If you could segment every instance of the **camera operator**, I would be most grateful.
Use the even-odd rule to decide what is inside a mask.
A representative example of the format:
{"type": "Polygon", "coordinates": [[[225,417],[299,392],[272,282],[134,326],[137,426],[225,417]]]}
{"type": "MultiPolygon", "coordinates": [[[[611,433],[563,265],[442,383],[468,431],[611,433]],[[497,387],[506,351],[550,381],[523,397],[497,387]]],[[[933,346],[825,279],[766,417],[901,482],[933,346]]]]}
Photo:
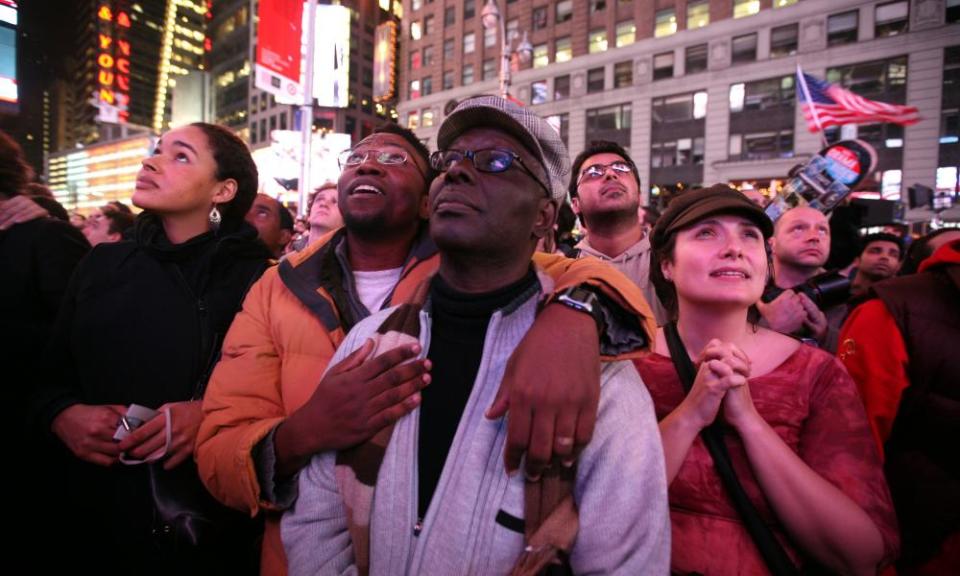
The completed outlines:
{"type": "Polygon", "coordinates": [[[797,207],[787,211],[776,222],[774,235],[770,241],[773,269],[773,277],[762,300],[757,306],[765,325],[776,331],[814,341],[820,347],[831,352],[836,352],[839,327],[846,313],[845,303],[849,293],[849,281],[836,274],[824,274],[824,267],[830,252],[830,228],[826,216],[818,210],[807,207],[797,207]]]}

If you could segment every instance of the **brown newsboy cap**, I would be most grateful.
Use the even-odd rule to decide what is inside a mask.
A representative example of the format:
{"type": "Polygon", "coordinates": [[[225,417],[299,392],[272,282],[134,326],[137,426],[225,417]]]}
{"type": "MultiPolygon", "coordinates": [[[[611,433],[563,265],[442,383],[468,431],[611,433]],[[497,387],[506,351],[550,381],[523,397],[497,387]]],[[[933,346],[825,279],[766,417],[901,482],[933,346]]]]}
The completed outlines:
{"type": "Polygon", "coordinates": [[[671,235],[680,230],[692,225],[708,216],[719,214],[736,214],[746,218],[757,225],[766,240],[773,234],[773,223],[761,208],[741,193],[724,184],[717,184],[707,188],[689,190],[674,197],[655,225],[651,240],[652,249],[656,250],[664,246],[671,235]]]}

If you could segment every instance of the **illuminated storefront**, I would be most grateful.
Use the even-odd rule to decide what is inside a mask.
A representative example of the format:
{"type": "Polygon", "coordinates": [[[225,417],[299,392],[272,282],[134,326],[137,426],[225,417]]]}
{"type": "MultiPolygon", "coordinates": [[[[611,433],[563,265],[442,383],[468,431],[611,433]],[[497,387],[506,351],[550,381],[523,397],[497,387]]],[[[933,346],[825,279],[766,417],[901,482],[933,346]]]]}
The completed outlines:
{"type": "Polygon", "coordinates": [[[49,157],[47,169],[50,188],[57,200],[68,209],[87,213],[110,201],[116,200],[129,204],[134,191],[136,176],[143,160],[154,146],[155,138],[151,136],[138,136],[103,144],[92,145],[83,149],[54,154],[49,157]]]}

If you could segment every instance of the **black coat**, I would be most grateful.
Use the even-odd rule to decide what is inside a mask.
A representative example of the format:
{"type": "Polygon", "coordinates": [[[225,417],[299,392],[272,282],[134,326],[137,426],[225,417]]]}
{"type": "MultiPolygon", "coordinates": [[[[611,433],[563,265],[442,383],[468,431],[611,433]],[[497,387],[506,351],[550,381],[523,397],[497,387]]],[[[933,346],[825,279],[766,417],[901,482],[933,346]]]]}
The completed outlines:
{"type": "MultiPolygon", "coordinates": [[[[68,288],[47,353],[51,367],[36,400],[37,411],[48,427],[59,412],[74,404],[140,404],[154,409],[165,403],[197,399],[219,354],[220,346],[249,286],[264,272],[270,255],[256,237],[256,231],[245,223],[233,233],[204,234],[179,245],[171,245],[154,215],[145,214],[138,217],[134,240],[98,245],[79,266],[68,288]]],[[[73,527],[65,537],[67,545],[75,545],[76,561],[97,561],[89,567],[103,571],[105,554],[111,554],[114,562],[139,559],[133,573],[161,572],[175,568],[168,550],[159,551],[151,531],[155,527],[146,466],[116,465],[107,469],[73,459],[65,488],[68,496],[66,525],[73,527]]],[[[220,556],[220,566],[227,566],[232,558],[220,556]]],[[[241,555],[239,541],[232,557],[241,555]]],[[[192,460],[182,466],[193,468],[192,460]]],[[[197,565],[204,573],[210,568],[197,565]]]]}

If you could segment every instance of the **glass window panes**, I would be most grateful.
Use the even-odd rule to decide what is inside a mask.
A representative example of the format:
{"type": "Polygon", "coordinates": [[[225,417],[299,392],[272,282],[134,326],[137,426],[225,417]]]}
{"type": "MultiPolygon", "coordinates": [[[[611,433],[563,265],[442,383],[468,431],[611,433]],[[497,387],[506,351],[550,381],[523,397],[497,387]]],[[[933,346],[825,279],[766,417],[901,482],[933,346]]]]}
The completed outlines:
{"type": "Polygon", "coordinates": [[[571,38],[568,36],[555,39],[555,62],[566,62],[572,59],[572,45],[571,38]]]}
{"type": "Polygon", "coordinates": [[[413,130],[419,128],[419,114],[416,112],[412,112],[408,114],[407,128],[413,130]]]}
{"type": "Polygon", "coordinates": [[[620,88],[632,86],[633,82],[633,65],[632,61],[625,61],[623,62],[619,62],[614,65],[614,88],[620,88]]]}
{"type": "Polygon", "coordinates": [[[429,66],[433,64],[433,46],[425,46],[422,51],[422,60],[423,66],[429,66]]]}
{"type": "Polygon", "coordinates": [[[708,44],[699,44],[701,45],[690,46],[685,49],[685,74],[693,74],[707,70],[708,64],[708,44]]]}
{"type": "Polygon", "coordinates": [[[674,34],[677,30],[677,21],[675,11],[672,7],[671,9],[660,10],[655,13],[655,20],[654,37],[663,37],[674,34]]]}
{"type": "Polygon", "coordinates": [[[556,5],[555,23],[561,23],[572,19],[573,5],[573,0],[559,0],[556,5]]]}
{"type": "Polygon", "coordinates": [[[562,100],[570,97],[570,75],[562,75],[564,76],[559,76],[554,79],[554,100],[562,100]]]}
{"type": "Polygon", "coordinates": [[[604,90],[605,74],[604,68],[589,69],[587,75],[587,93],[593,93],[601,92],[604,90]]]}
{"type": "Polygon", "coordinates": [[[630,147],[631,125],[631,105],[626,104],[586,110],[586,141],[603,140],[613,141],[626,148],[630,147]]]}
{"type": "Polygon", "coordinates": [[[901,0],[876,6],[875,11],[875,37],[882,37],[893,36],[907,31],[909,15],[909,3],[905,0],[901,0]]]}
{"type": "Polygon", "coordinates": [[[461,85],[466,86],[472,84],[474,81],[474,68],[472,64],[468,64],[463,66],[462,70],[462,74],[461,85]]]}
{"type": "Polygon", "coordinates": [[[568,143],[569,114],[560,114],[546,117],[545,119],[548,124],[558,131],[561,139],[566,146],[568,143]]]}
{"type": "Polygon", "coordinates": [[[409,86],[409,99],[415,99],[420,97],[420,79],[410,81],[409,86]]]}
{"type": "Polygon", "coordinates": [[[634,43],[636,39],[636,26],[633,21],[617,23],[616,30],[616,47],[621,47],[630,45],[634,43]]]}
{"type": "Polygon", "coordinates": [[[858,38],[858,11],[854,10],[852,11],[830,15],[827,20],[827,36],[828,46],[832,46],[856,42],[858,38]]]}
{"type": "Polygon", "coordinates": [[[482,79],[485,80],[493,79],[497,76],[496,61],[493,59],[488,59],[483,61],[482,75],[482,79]]]}
{"type": "Polygon", "coordinates": [[[424,16],[423,31],[423,35],[429,35],[433,30],[434,16],[430,15],[424,16]]]}
{"type": "Polygon", "coordinates": [[[434,113],[433,109],[424,109],[421,113],[421,119],[423,127],[429,127],[433,126],[434,122],[434,113]]]}
{"type": "Polygon", "coordinates": [[[498,31],[497,27],[491,28],[484,28],[484,47],[494,47],[496,43],[498,31]]]}
{"type": "Polygon", "coordinates": [[[770,53],[770,57],[781,57],[796,54],[798,43],[798,24],[791,24],[783,26],[776,27],[771,30],[770,53]]]}
{"type": "Polygon", "coordinates": [[[548,44],[544,43],[542,44],[538,44],[533,47],[532,66],[535,68],[547,66],[549,62],[548,44]]]}
{"type": "Polygon", "coordinates": [[[448,90],[454,87],[454,71],[445,71],[443,74],[442,82],[444,90],[448,90]]]}
{"type": "Polygon", "coordinates": [[[773,0],[773,8],[781,8],[796,4],[799,0],[773,0]]]}
{"type": "Polygon", "coordinates": [[[463,16],[464,20],[469,19],[474,17],[476,8],[476,4],[475,0],[463,0],[463,8],[464,14],[463,16]]]}
{"type": "Polygon", "coordinates": [[[447,27],[453,26],[455,23],[455,6],[447,6],[444,10],[444,26],[447,27]]]}
{"type": "Polygon", "coordinates": [[[607,1],[605,0],[590,0],[589,7],[590,14],[595,13],[602,11],[606,9],[607,1]]]}
{"type": "Polygon", "coordinates": [[[757,33],[750,34],[734,37],[732,41],[732,63],[736,64],[756,61],[757,47],[757,33]]]}
{"type": "Polygon", "coordinates": [[[666,52],[654,56],[653,65],[653,79],[656,80],[674,77],[674,52],[666,52]]]}
{"type": "Polygon", "coordinates": [[[548,101],[547,94],[547,83],[544,79],[539,81],[536,81],[531,84],[531,104],[541,104],[548,101]]]}
{"type": "Polygon", "coordinates": [[[734,0],[734,18],[739,18],[756,14],[759,12],[760,6],[759,0],[734,0]]]}
{"type": "Polygon", "coordinates": [[[536,30],[546,28],[548,24],[548,14],[546,6],[541,6],[533,9],[533,29],[536,30]]]}
{"type": "Polygon", "coordinates": [[[794,156],[793,147],[793,130],[786,129],[778,131],[767,131],[739,134],[731,134],[729,142],[729,155],[731,160],[764,160],[780,158],[790,158],[794,156]]]}
{"type": "Polygon", "coordinates": [[[466,54],[474,52],[475,48],[475,33],[470,33],[463,35],[463,53],[466,54]]]}
{"type": "Polygon", "coordinates": [[[605,29],[596,29],[598,30],[591,31],[588,36],[588,52],[590,54],[603,52],[607,50],[607,35],[605,29]]]}
{"type": "Polygon", "coordinates": [[[445,39],[443,45],[443,58],[445,63],[449,63],[453,61],[455,48],[454,39],[450,38],[451,39],[445,39]]]}
{"type": "Polygon", "coordinates": [[[710,22],[709,1],[698,1],[696,2],[691,2],[687,4],[687,29],[695,29],[707,26],[710,22]]]}
{"type": "Polygon", "coordinates": [[[422,95],[426,96],[432,93],[432,76],[427,76],[422,79],[421,89],[422,95]]]}
{"type": "Polygon", "coordinates": [[[418,40],[422,37],[422,33],[421,24],[418,20],[410,23],[410,38],[413,40],[418,40]]]}
{"type": "Polygon", "coordinates": [[[730,113],[755,110],[765,110],[774,108],[793,107],[795,102],[794,75],[785,76],[746,83],[733,84],[730,89],[730,113]]]}
{"type": "Polygon", "coordinates": [[[679,122],[706,118],[707,92],[701,91],[695,93],[656,98],[652,101],[652,118],[654,125],[675,122],[679,122]]]}

